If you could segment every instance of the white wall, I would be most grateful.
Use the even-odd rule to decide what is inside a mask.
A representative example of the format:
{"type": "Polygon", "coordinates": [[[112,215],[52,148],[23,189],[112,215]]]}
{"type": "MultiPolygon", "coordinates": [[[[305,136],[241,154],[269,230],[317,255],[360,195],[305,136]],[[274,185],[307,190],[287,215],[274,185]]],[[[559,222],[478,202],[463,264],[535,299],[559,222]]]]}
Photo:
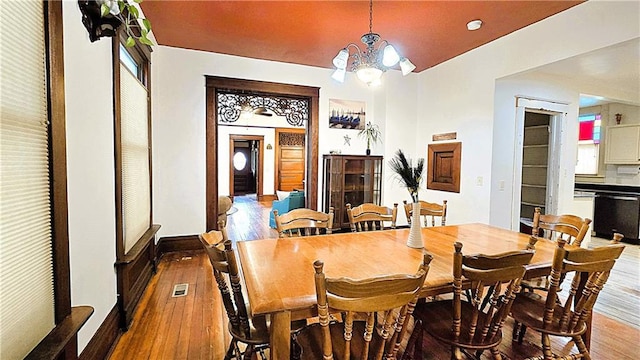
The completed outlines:
{"type": "Polygon", "coordinates": [[[80,331],[78,337],[79,354],[116,304],[115,247],[115,195],[114,152],[111,39],[104,39],[90,44],[87,32],[82,24],[77,2],[63,1],[66,117],[69,245],[71,276],[71,306],[90,305],[96,310],[80,331]]]}
{"type": "MultiPolygon", "coordinates": [[[[152,94],[154,181],[154,221],[162,225],[158,236],[191,235],[204,231],[206,219],[205,176],[205,75],[209,75],[258,80],[320,87],[319,116],[320,120],[319,133],[319,176],[321,182],[322,156],[332,150],[339,150],[344,154],[365,154],[366,142],[358,137],[356,130],[328,129],[329,99],[341,99],[363,101],[367,103],[367,119],[382,126],[376,106],[374,95],[384,90],[380,88],[371,89],[357,80],[353,74],[348,74],[344,85],[331,80],[331,70],[209,53],[160,46],[152,54],[152,94]],[[345,143],[344,135],[351,137],[350,145],[345,143]]],[[[388,103],[386,113],[393,113],[395,118],[411,123],[415,117],[415,109],[412,102],[408,104],[401,101],[398,106],[388,103]]],[[[413,88],[398,84],[398,92],[392,95],[399,99],[413,92],[413,88]]],[[[391,71],[383,76],[383,82],[398,83],[399,71],[391,71]]],[[[228,179],[221,175],[218,180],[223,193],[228,193],[228,179]]],[[[220,144],[219,157],[227,159],[228,148],[220,144]]],[[[382,143],[372,149],[372,154],[380,154],[382,143]]],[[[320,182],[318,196],[320,208],[322,186],[320,182]]],[[[404,134],[410,134],[412,129],[407,129],[404,134]]]]}
{"type": "MultiPolygon", "coordinates": [[[[534,95],[539,92],[543,98],[550,99],[557,94],[546,94],[544,84],[511,88],[511,93],[506,92],[494,95],[501,90],[495,87],[497,79],[566,58],[628,40],[640,37],[640,2],[619,2],[589,1],[473,50],[419,74],[418,122],[417,127],[418,140],[417,151],[424,152],[432,134],[455,131],[462,142],[461,194],[427,191],[427,199],[449,198],[448,223],[452,224],[472,221],[487,222],[506,227],[510,222],[511,199],[498,190],[498,179],[510,179],[513,175],[513,132],[502,127],[514,119],[515,111],[515,95],[534,95]],[[477,185],[478,177],[482,177],[482,185],[477,185]]],[[[574,166],[563,160],[561,172],[567,171],[566,181],[561,181],[561,191],[574,191],[571,187],[574,166]]],[[[575,144],[563,144],[561,151],[570,155],[574,151],[575,144]]],[[[565,100],[575,101],[576,95],[566,94],[565,100]]]]}

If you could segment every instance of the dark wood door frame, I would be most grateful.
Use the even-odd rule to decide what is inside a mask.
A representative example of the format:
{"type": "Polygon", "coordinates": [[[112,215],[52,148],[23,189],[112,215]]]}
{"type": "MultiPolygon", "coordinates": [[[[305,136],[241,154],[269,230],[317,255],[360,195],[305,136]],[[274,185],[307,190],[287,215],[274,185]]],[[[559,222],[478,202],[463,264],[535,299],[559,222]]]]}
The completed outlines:
{"type": "Polygon", "coordinates": [[[257,199],[261,199],[263,192],[262,190],[263,184],[264,158],[263,153],[264,136],[252,135],[242,135],[230,134],[229,139],[229,193],[231,197],[233,197],[234,191],[234,170],[233,159],[235,148],[235,141],[258,141],[258,162],[256,174],[256,193],[257,199]]]}
{"type": "Polygon", "coordinates": [[[306,178],[305,192],[307,206],[312,209],[317,209],[318,197],[318,160],[319,106],[319,88],[307,86],[251,80],[211,76],[205,76],[206,82],[206,196],[207,211],[206,220],[206,230],[217,229],[218,189],[218,121],[217,94],[218,90],[242,90],[250,92],[306,98],[309,102],[309,117],[306,129],[307,139],[306,170],[306,178]]]}

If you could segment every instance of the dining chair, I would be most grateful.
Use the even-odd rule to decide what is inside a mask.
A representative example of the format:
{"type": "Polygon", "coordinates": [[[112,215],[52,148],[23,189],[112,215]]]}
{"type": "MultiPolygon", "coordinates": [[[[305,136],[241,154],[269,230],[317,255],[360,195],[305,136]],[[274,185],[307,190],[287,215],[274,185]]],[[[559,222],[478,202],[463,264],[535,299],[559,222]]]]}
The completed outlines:
{"type": "Polygon", "coordinates": [[[395,230],[398,204],[394,203],[392,208],[378,205],[371,203],[365,203],[352,208],[350,203],[347,203],[346,208],[351,229],[354,232],[380,230],[384,230],[384,222],[391,222],[391,228],[395,230]]]}
{"type": "MultiPolygon", "coordinates": [[[[511,309],[511,315],[516,322],[541,333],[542,337],[542,348],[543,356],[535,359],[575,359],[580,358],[591,359],[589,352],[582,339],[582,335],[586,332],[588,326],[586,320],[590,317],[594,305],[601,290],[608,278],[611,269],[622,252],[625,246],[615,243],[591,249],[578,248],[569,250],[564,247],[568,242],[564,239],[559,239],[555,250],[551,273],[550,287],[546,293],[525,292],[518,294],[511,309]],[[577,347],[579,355],[574,354],[558,357],[553,354],[550,343],[550,335],[554,336],[571,338],[577,347]],[[559,296],[560,288],[564,279],[568,279],[567,274],[573,274],[570,286],[563,296],[559,296]]],[[[513,335],[522,343],[522,338],[517,334],[513,335]]],[[[514,333],[519,328],[514,327],[514,333]]]]}
{"type": "Polygon", "coordinates": [[[438,341],[451,346],[451,359],[462,359],[463,354],[479,359],[483,351],[490,349],[494,359],[502,359],[498,347],[502,339],[502,327],[520,287],[520,282],[526,271],[525,267],[534,255],[534,250],[513,251],[494,255],[462,255],[462,243],[456,241],[454,245],[453,264],[453,299],[418,303],[412,315],[414,319],[414,329],[408,341],[402,359],[423,359],[422,351],[425,331],[438,341]],[[468,288],[471,295],[463,300],[463,287],[468,288]],[[470,355],[468,351],[476,352],[470,355]]]}
{"type": "MultiPolygon", "coordinates": [[[[435,221],[436,217],[440,217],[440,225],[443,226],[446,224],[447,206],[447,200],[443,200],[442,204],[426,202],[427,201],[419,201],[420,205],[420,218],[424,217],[423,223],[425,227],[429,226],[429,219],[430,217],[431,226],[437,226],[435,221]]],[[[406,217],[410,226],[411,220],[413,209],[413,205],[405,200],[403,200],[404,208],[406,217]]]]}
{"type": "Polygon", "coordinates": [[[334,208],[330,207],[329,214],[305,208],[296,209],[292,210],[285,214],[279,215],[277,210],[273,211],[276,224],[276,229],[280,238],[289,237],[319,235],[323,233],[331,234],[332,232],[334,213],[334,208]]]}
{"type": "MultiPolygon", "coordinates": [[[[543,238],[556,241],[562,237],[569,244],[576,246],[580,246],[586,234],[589,230],[591,220],[587,218],[583,218],[569,214],[559,215],[541,214],[541,207],[535,207],[532,228],[531,243],[534,244],[539,238],[543,238]]],[[[528,291],[541,290],[546,291],[549,287],[549,277],[545,277],[523,280],[522,285],[523,291],[528,291]]]]}
{"type": "Polygon", "coordinates": [[[416,274],[390,274],[364,279],[353,279],[345,277],[330,278],[325,275],[323,262],[319,259],[314,262],[317,307],[319,322],[309,326],[298,334],[297,339],[302,349],[301,359],[364,359],[394,359],[399,347],[408,307],[416,302],[430,267],[432,256],[424,252],[422,261],[416,274]],[[343,322],[330,322],[329,311],[342,313],[343,322]]]}
{"type": "MultiPolygon", "coordinates": [[[[224,358],[224,360],[249,358],[256,353],[261,355],[262,359],[266,359],[264,351],[269,345],[269,329],[265,316],[251,317],[247,309],[247,303],[244,298],[237,262],[231,241],[227,237],[226,230],[222,226],[220,231],[214,230],[200,235],[199,239],[205,250],[211,263],[214,277],[218,286],[229,322],[228,329],[232,339],[224,358]],[[238,343],[242,343],[247,346],[243,352],[238,343]]],[[[306,325],[306,320],[293,322],[291,326],[292,332],[291,353],[299,353],[299,347],[294,335],[306,325]]]]}

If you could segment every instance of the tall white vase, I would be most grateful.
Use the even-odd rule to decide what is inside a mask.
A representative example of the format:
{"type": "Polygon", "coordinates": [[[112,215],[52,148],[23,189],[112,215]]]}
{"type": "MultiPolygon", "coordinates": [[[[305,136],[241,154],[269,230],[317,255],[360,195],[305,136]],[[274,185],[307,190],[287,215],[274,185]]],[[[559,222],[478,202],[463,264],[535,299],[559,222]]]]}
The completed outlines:
{"type": "Polygon", "coordinates": [[[420,203],[415,201],[412,205],[411,226],[409,236],[407,242],[407,246],[414,248],[423,248],[424,246],[422,240],[421,232],[420,215],[420,203]]]}

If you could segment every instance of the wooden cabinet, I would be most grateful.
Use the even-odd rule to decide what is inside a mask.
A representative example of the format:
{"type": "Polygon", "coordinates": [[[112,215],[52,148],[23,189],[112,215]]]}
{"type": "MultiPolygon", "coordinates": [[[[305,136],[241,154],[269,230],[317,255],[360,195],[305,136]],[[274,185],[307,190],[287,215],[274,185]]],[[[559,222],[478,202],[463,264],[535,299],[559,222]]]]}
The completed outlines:
{"type": "Polygon", "coordinates": [[[353,206],[357,206],[363,203],[373,203],[379,205],[381,200],[382,168],[383,156],[330,155],[323,155],[323,170],[324,176],[323,211],[328,212],[330,207],[334,207],[334,229],[349,228],[349,221],[346,212],[346,204],[349,203],[353,206]]]}
{"type": "Polygon", "coordinates": [[[607,131],[605,147],[605,163],[610,164],[640,164],[640,124],[635,124],[633,125],[620,125],[608,127],[607,131]]]}

